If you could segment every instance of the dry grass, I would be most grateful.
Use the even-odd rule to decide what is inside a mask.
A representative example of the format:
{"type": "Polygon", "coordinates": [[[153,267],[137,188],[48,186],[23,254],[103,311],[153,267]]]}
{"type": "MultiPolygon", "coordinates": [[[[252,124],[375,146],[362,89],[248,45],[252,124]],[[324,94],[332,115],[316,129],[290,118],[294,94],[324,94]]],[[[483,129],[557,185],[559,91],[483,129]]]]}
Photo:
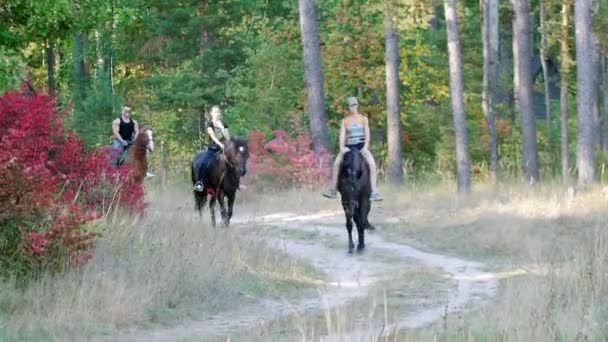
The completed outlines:
{"type": "MultiPolygon", "coordinates": [[[[498,194],[480,187],[469,197],[457,197],[452,186],[409,185],[398,189],[382,188],[386,201],[373,207],[372,222],[381,226],[376,234],[384,234],[394,241],[401,241],[440,253],[463,256],[483,262],[501,275],[500,290],[494,302],[464,315],[447,315],[444,320],[424,329],[396,332],[387,341],[607,341],[608,331],[608,194],[603,188],[574,196],[559,187],[548,185],[529,190],[519,186],[503,186],[498,194]]],[[[191,198],[163,193],[150,209],[162,217],[138,221],[123,217],[114,218],[96,250],[97,258],[80,272],[72,272],[60,277],[42,279],[22,293],[7,286],[0,286],[0,340],[36,336],[48,339],[89,336],[115,330],[125,325],[147,325],[153,323],[167,323],[203,312],[221,311],[228,303],[233,307],[248,301],[244,293],[266,296],[277,289],[288,292],[309,277],[311,271],[292,260],[240,236],[236,230],[211,229],[193,220],[191,198]]],[[[368,324],[392,324],[394,313],[405,308],[389,295],[400,288],[388,287],[389,296],[385,307],[380,287],[373,302],[325,312],[324,316],[296,316],[245,336],[244,340],[322,340],[342,341],[352,338],[350,333],[367,313],[374,313],[368,324]]],[[[319,191],[302,192],[258,193],[245,191],[239,194],[235,218],[280,212],[305,213],[340,210],[339,202],[321,199],[319,191]]],[[[364,340],[384,340],[384,337],[368,337],[364,340]]]]}
{"type": "MultiPolygon", "coordinates": [[[[539,186],[531,190],[521,186],[503,186],[498,193],[482,188],[476,189],[472,195],[465,197],[455,195],[452,187],[429,187],[416,185],[395,189],[382,188],[387,200],[373,209],[372,222],[381,223],[379,233],[387,236],[392,240],[411,244],[419,241],[418,246],[438,252],[468,257],[485,263],[500,276],[500,290],[494,302],[464,315],[460,314],[446,315],[444,320],[424,329],[395,332],[387,340],[404,341],[608,341],[608,220],[608,190],[599,188],[578,195],[554,185],[539,186]]],[[[354,338],[350,333],[360,322],[352,321],[353,314],[347,307],[335,312],[325,313],[325,322],[293,321],[261,336],[257,333],[247,337],[252,340],[277,339],[283,340],[344,341],[354,338]]],[[[309,193],[291,212],[303,212],[319,206],[329,209],[323,200],[306,206],[305,201],[313,201],[317,194],[309,193]]],[[[399,305],[392,305],[388,298],[386,324],[396,323],[389,318],[399,305]]],[[[363,340],[386,340],[382,336],[365,336],[363,340]]],[[[359,310],[377,310],[376,306],[359,310]]]]}
{"type": "Polygon", "coordinates": [[[160,324],[166,324],[219,311],[228,306],[233,308],[253,301],[253,297],[269,297],[293,294],[297,289],[305,286],[303,279],[310,278],[310,271],[297,262],[259,243],[244,239],[235,230],[213,229],[195,219],[191,211],[179,211],[168,214],[182,198],[164,193],[162,201],[154,198],[149,217],[141,219],[118,215],[87,227],[102,234],[95,247],[94,260],[80,270],[74,270],[58,276],[44,276],[25,289],[18,289],[8,283],[0,284],[0,340],[80,340],[92,335],[113,333],[122,328],[136,326],[143,327],[160,324]],[[166,203],[174,203],[171,210],[163,210],[166,203]]]}

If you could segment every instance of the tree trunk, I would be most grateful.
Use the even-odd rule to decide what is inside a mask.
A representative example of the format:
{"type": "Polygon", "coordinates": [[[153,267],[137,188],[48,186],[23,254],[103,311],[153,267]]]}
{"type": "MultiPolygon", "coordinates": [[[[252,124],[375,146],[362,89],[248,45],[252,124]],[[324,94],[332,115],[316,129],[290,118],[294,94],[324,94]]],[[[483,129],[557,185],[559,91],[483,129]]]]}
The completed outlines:
{"type": "Polygon", "coordinates": [[[47,65],[47,69],[48,85],[49,93],[51,96],[55,96],[56,90],[55,78],[54,74],[55,68],[55,55],[52,40],[49,40],[45,48],[46,61],[47,65]]]}
{"type": "Polygon", "coordinates": [[[533,88],[531,71],[531,65],[532,47],[529,40],[530,22],[529,4],[527,0],[515,0],[515,18],[517,34],[518,38],[516,42],[517,51],[513,51],[518,55],[517,61],[520,63],[517,67],[519,83],[519,108],[521,119],[523,154],[522,161],[525,181],[532,184],[538,182],[539,178],[539,171],[538,156],[536,136],[536,121],[533,109],[533,88]]]}
{"type": "Polygon", "coordinates": [[[470,168],[466,122],[466,118],[464,109],[463,80],[462,74],[459,36],[458,29],[456,0],[444,0],[444,5],[446,21],[447,38],[449,65],[449,78],[450,100],[452,108],[456,147],[457,177],[458,193],[468,193],[471,191],[470,168]]]}
{"type": "MultiPolygon", "coordinates": [[[[208,45],[209,41],[209,33],[205,23],[201,23],[200,31],[199,44],[200,44],[199,48],[201,53],[205,50],[208,45]]],[[[207,0],[199,0],[198,5],[198,13],[199,17],[203,18],[205,14],[206,10],[207,0]]]]}
{"type": "Polygon", "coordinates": [[[496,121],[496,114],[497,92],[499,72],[498,53],[499,48],[498,11],[498,0],[482,0],[482,37],[484,62],[483,67],[483,80],[482,107],[488,128],[488,132],[490,140],[490,169],[491,181],[495,187],[498,181],[498,159],[497,144],[496,121]]]}
{"type": "MultiPolygon", "coordinates": [[[[593,104],[594,136],[594,146],[601,147],[601,130],[600,117],[601,107],[600,103],[601,85],[601,66],[602,62],[600,41],[596,33],[592,27],[591,34],[592,64],[593,63],[591,76],[593,79],[593,104]]],[[[599,14],[599,0],[591,0],[591,20],[593,21],[595,17],[599,14]]]]}
{"type": "Polygon", "coordinates": [[[73,97],[75,107],[78,111],[82,109],[82,102],[84,101],[86,94],[86,88],[87,80],[84,59],[84,46],[82,34],[81,32],[73,34],[72,39],[72,55],[74,71],[73,72],[73,82],[74,86],[73,97]]]}
{"type": "Polygon", "coordinates": [[[602,150],[606,153],[608,153],[608,56],[603,59],[603,99],[602,132],[602,150]]]}
{"type": "Polygon", "coordinates": [[[386,78],[387,100],[387,134],[388,156],[387,178],[390,183],[395,184],[399,184],[403,182],[402,156],[401,145],[401,123],[399,102],[400,96],[399,63],[398,37],[394,23],[394,7],[393,0],[386,0],[386,78]]]}
{"type": "MultiPolygon", "coordinates": [[[[519,88],[520,84],[519,79],[519,68],[520,64],[519,60],[518,45],[519,40],[517,26],[515,10],[512,16],[512,35],[513,57],[513,101],[516,112],[520,112],[519,101],[519,88]]],[[[511,0],[514,10],[515,8],[515,0],[511,0]]],[[[516,116],[512,117],[515,119],[516,116]]]]}
{"type": "Polygon", "coordinates": [[[593,70],[592,42],[591,31],[591,15],[590,0],[575,0],[575,31],[576,53],[577,79],[577,108],[578,116],[577,153],[578,185],[584,188],[593,182],[595,177],[594,141],[593,98],[594,93],[593,86],[594,81],[592,76],[593,70]]]}
{"type": "Polygon", "coordinates": [[[320,46],[317,25],[314,0],[299,0],[299,11],[303,50],[303,56],[307,93],[307,101],[313,150],[318,154],[328,151],[328,134],[324,101],[323,82],[321,63],[320,46]]]}
{"type": "Polygon", "coordinates": [[[552,124],[550,98],[550,83],[547,64],[547,43],[545,13],[544,4],[542,0],[540,1],[539,8],[540,25],[541,41],[541,46],[540,53],[541,63],[543,75],[544,91],[545,103],[545,113],[547,128],[547,133],[548,141],[551,142],[551,130],[552,124]]]}
{"type": "Polygon", "coordinates": [[[560,106],[561,136],[561,150],[562,180],[564,184],[568,184],[570,181],[569,168],[569,150],[568,127],[568,96],[569,78],[570,60],[571,60],[568,41],[569,41],[569,33],[570,0],[563,0],[562,7],[562,19],[561,34],[560,69],[561,76],[560,89],[560,106]]]}
{"type": "Polygon", "coordinates": [[[440,16],[440,5],[434,5],[433,8],[433,13],[431,18],[430,25],[433,30],[439,30],[440,26],[440,20],[439,22],[440,16]]]}

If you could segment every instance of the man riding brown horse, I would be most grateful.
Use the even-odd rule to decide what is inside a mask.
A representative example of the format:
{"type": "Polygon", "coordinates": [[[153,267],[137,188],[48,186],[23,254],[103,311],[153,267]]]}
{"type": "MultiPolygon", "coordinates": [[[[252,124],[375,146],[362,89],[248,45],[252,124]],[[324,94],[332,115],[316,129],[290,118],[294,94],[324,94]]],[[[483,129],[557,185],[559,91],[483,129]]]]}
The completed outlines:
{"type": "MultiPolygon", "coordinates": [[[[131,106],[125,104],[122,108],[121,115],[113,121],[112,126],[114,140],[113,140],[112,145],[117,151],[118,158],[112,161],[114,165],[120,165],[124,163],[126,159],[128,150],[131,146],[134,139],[138,137],[139,133],[139,125],[137,121],[131,118],[131,106]]],[[[154,174],[146,170],[146,178],[154,177],[154,174]]],[[[150,134],[150,136],[150,142],[152,139],[150,134]]],[[[146,155],[150,152],[150,149],[146,155]]]]}

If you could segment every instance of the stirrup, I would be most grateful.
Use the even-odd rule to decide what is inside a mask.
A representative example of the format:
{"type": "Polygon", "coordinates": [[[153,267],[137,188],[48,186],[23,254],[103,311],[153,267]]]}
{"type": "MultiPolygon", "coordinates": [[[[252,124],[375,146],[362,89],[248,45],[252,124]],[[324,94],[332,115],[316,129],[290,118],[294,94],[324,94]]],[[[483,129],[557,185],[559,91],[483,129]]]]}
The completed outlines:
{"type": "Polygon", "coordinates": [[[199,181],[195,183],[194,187],[194,191],[201,192],[204,190],[204,187],[202,182],[199,181]]]}

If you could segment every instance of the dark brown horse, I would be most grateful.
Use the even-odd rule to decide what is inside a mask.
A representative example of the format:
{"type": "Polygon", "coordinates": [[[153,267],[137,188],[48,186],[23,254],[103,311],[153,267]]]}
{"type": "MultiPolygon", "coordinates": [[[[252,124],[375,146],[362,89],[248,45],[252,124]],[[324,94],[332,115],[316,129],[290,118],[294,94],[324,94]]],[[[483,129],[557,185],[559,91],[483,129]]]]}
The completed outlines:
{"type": "MultiPolygon", "coordinates": [[[[154,144],[152,130],[145,127],[137,136],[133,142],[129,146],[126,152],[126,155],[123,163],[118,163],[120,168],[121,164],[131,169],[131,176],[135,182],[142,183],[146,175],[148,169],[147,154],[152,152],[154,149],[154,144]]],[[[110,161],[115,161],[121,158],[120,154],[114,147],[110,146],[104,148],[110,161]]]]}
{"type": "Polygon", "coordinates": [[[194,191],[195,208],[202,217],[202,210],[207,201],[207,197],[210,196],[209,205],[211,216],[212,226],[216,226],[215,205],[216,201],[219,202],[221,215],[223,223],[227,227],[233,214],[233,207],[237,191],[240,185],[240,178],[246,174],[247,170],[246,165],[249,154],[246,140],[236,139],[230,141],[225,144],[225,149],[223,153],[217,153],[205,170],[200,170],[196,169],[195,162],[199,156],[195,157],[191,165],[191,173],[193,186],[198,180],[198,176],[201,172],[205,172],[207,184],[205,184],[202,191],[194,191]]]}
{"type": "Polygon", "coordinates": [[[351,254],[355,246],[352,237],[353,219],[357,227],[358,237],[357,251],[362,252],[365,247],[365,229],[375,229],[369,224],[368,217],[371,207],[370,197],[371,191],[371,186],[369,176],[369,167],[360,151],[352,149],[345,153],[340,168],[338,179],[338,189],[341,195],[341,201],[345,215],[349,242],[348,250],[351,254]]]}

